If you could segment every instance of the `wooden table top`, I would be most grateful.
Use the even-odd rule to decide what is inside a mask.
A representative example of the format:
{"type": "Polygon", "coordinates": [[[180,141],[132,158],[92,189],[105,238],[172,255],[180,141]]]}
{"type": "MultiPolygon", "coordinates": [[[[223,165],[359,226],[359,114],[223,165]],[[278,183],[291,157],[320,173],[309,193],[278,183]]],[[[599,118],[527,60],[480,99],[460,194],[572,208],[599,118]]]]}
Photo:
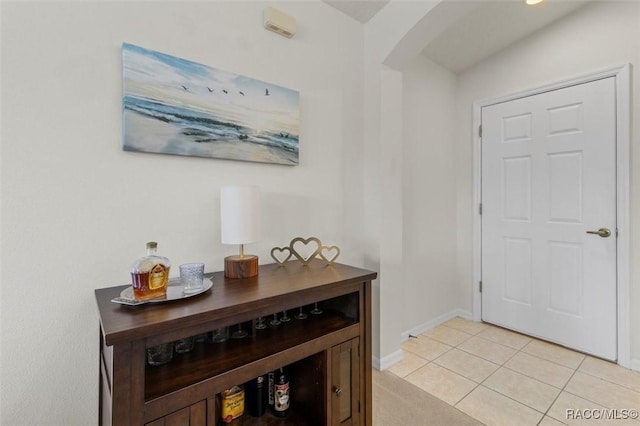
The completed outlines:
{"type": "Polygon", "coordinates": [[[134,306],[121,305],[110,301],[131,285],[96,289],[95,293],[105,344],[112,345],[117,342],[131,341],[162,332],[179,323],[183,326],[186,318],[190,323],[209,321],[222,317],[251,311],[276,301],[296,297],[296,294],[317,290],[322,291],[352,283],[372,281],[377,276],[376,272],[336,263],[328,265],[316,258],[307,267],[298,261],[290,261],[281,266],[277,264],[260,265],[258,276],[244,279],[226,279],[222,271],[206,274],[213,281],[213,287],[202,294],[185,299],[134,306]]]}

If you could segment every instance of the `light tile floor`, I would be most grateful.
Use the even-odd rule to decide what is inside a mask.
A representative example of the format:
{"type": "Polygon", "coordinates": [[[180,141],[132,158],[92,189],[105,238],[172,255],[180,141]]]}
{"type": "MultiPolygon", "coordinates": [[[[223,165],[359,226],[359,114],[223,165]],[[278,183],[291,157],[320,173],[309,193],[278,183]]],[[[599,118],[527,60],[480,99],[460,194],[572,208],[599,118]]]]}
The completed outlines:
{"type": "Polygon", "coordinates": [[[470,321],[457,317],[403,343],[404,359],[388,370],[487,425],[624,425],[640,426],[638,415],[640,408],[640,372],[631,371],[614,364],[527,336],[487,324],[470,321]]]}

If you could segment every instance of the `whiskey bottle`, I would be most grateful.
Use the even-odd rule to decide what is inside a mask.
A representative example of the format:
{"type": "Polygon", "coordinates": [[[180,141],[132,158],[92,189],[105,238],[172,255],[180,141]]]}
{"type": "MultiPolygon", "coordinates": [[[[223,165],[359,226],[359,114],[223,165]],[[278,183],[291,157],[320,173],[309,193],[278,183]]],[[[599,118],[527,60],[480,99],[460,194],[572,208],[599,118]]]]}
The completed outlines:
{"type": "Polygon", "coordinates": [[[247,410],[252,417],[260,417],[265,413],[266,399],[266,388],[267,384],[265,374],[250,381],[245,384],[245,393],[247,410]]]}
{"type": "Polygon", "coordinates": [[[243,386],[233,386],[233,387],[224,391],[219,395],[220,411],[219,425],[239,426],[243,424],[243,419],[245,400],[245,394],[243,386]]]}
{"type": "Polygon", "coordinates": [[[131,267],[132,283],[134,295],[135,299],[142,300],[152,299],[166,295],[167,287],[169,278],[170,262],[168,258],[156,255],[157,246],[157,242],[148,242],[146,246],[147,250],[147,255],[135,261],[131,267]]]}
{"type": "Polygon", "coordinates": [[[274,386],[274,414],[279,417],[287,417],[290,411],[290,381],[288,376],[282,367],[280,369],[276,371],[274,386]]]}

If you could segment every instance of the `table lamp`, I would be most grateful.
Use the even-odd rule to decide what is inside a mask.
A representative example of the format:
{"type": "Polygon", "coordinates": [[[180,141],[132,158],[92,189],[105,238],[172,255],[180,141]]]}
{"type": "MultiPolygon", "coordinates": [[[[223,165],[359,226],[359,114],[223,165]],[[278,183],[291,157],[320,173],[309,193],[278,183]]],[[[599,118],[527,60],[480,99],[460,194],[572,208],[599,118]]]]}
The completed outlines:
{"type": "Polygon", "coordinates": [[[228,256],[224,260],[224,273],[226,278],[246,278],[258,275],[258,257],[254,255],[245,255],[244,250],[244,244],[252,243],[258,240],[260,216],[259,189],[255,186],[226,186],[221,188],[221,240],[223,244],[239,244],[239,255],[228,256]]]}

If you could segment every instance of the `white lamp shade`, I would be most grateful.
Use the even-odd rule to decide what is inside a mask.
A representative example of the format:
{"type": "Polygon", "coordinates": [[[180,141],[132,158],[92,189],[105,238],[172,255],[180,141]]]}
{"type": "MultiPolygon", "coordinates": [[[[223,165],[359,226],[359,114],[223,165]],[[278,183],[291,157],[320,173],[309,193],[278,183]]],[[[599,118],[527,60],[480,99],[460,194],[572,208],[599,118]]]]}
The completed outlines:
{"type": "Polygon", "coordinates": [[[256,242],[259,236],[260,212],[260,195],[258,187],[254,186],[227,186],[221,188],[221,242],[224,244],[246,244],[256,242]]]}

